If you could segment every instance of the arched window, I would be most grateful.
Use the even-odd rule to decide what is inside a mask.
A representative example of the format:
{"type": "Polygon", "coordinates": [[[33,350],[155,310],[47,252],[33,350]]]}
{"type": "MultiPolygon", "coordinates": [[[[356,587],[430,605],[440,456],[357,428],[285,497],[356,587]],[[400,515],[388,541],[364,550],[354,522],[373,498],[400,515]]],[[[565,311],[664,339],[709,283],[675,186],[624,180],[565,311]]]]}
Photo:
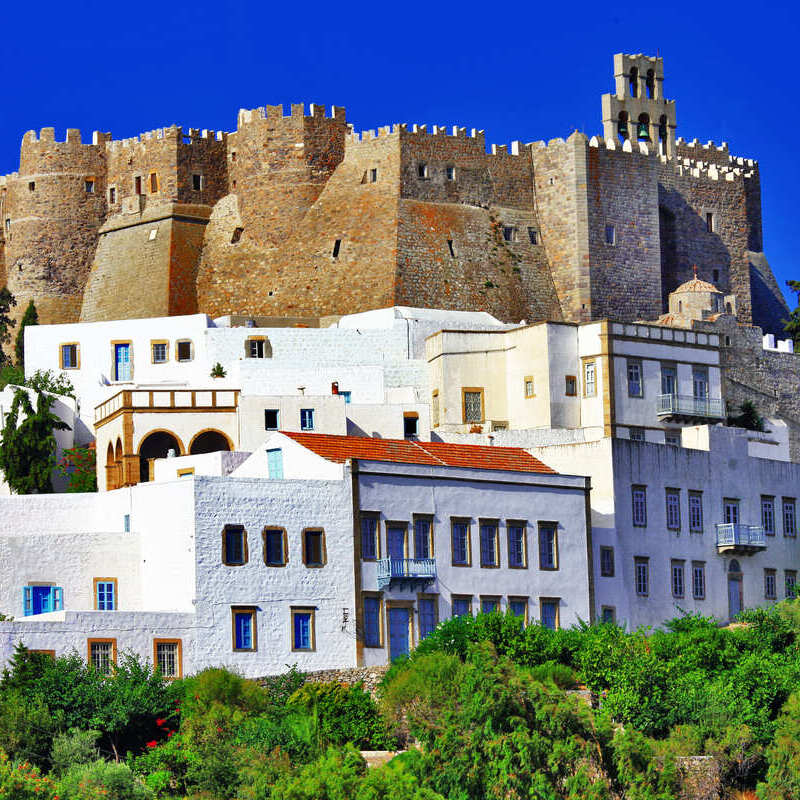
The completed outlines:
{"type": "Polygon", "coordinates": [[[621,111],[618,116],[618,137],[622,143],[629,138],[628,121],[628,115],[626,111],[621,111]]]}
{"type": "Polygon", "coordinates": [[[150,464],[155,458],[165,458],[170,450],[174,450],[176,455],[181,455],[183,451],[180,443],[176,436],[167,431],[154,431],[143,440],[139,448],[140,466],[140,482],[146,482],[151,479],[150,464]]]}
{"type": "Polygon", "coordinates": [[[637,137],[638,141],[650,141],[650,133],[649,128],[650,124],[649,115],[645,113],[639,115],[637,126],[637,137]]]}
{"type": "Polygon", "coordinates": [[[223,451],[230,451],[230,445],[226,436],[221,432],[214,430],[208,430],[200,433],[193,439],[190,445],[189,452],[192,455],[209,453],[223,451]]]}
{"type": "Polygon", "coordinates": [[[635,67],[631,67],[629,74],[629,93],[632,98],[636,98],[638,95],[638,82],[639,78],[638,73],[638,69],[635,67]]]}
{"type": "Polygon", "coordinates": [[[659,141],[666,143],[667,138],[667,119],[665,115],[661,115],[659,119],[658,133],[659,141]]]}
{"type": "Polygon", "coordinates": [[[725,305],[726,313],[728,314],[732,314],[732,306],[730,302],[727,302],[725,305]]]}
{"type": "Polygon", "coordinates": [[[737,573],[741,572],[740,564],[737,559],[732,559],[729,565],[728,571],[731,573],[737,573]]]}
{"type": "Polygon", "coordinates": [[[654,70],[650,69],[646,75],[646,95],[648,99],[654,99],[655,95],[655,79],[654,70]]]}

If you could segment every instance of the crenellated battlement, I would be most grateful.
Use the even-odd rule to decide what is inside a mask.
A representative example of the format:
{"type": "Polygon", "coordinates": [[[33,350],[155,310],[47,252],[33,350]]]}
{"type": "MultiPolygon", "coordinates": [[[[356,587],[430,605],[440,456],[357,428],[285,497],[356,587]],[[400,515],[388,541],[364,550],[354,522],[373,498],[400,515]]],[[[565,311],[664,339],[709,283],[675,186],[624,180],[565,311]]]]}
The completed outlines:
{"type": "Polygon", "coordinates": [[[38,136],[36,130],[29,130],[23,135],[21,146],[23,151],[33,145],[57,146],[61,148],[68,147],[98,147],[111,139],[111,133],[94,131],[91,143],[83,143],[80,129],[66,129],[65,140],[56,141],[55,128],[51,127],[45,127],[40,130],[38,136]]]}
{"type": "Polygon", "coordinates": [[[323,105],[313,103],[309,104],[309,113],[305,114],[305,103],[296,104],[292,103],[287,114],[283,104],[275,105],[268,105],[252,109],[240,109],[237,118],[237,129],[241,129],[243,126],[263,120],[273,120],[292,119],[296,121],[301,120],[330,120],[338,122],[346,122],[346,111],[345,107],[331,106],[329,116],[323,105]]]}
{"type": "Polygon", "coordinates": [[[118,140],[106,140],[106,151],[115,152],[140,145],[146,145],[150,142],[164,140],[173,141],[179,144],[204,146],[212,142],[225,142],[228,136],[227,132],[204,129],[198,129],[190,128],[185,134],[182,126],[173,125],[168,127],[160,128],[141,133],[137,136],[118,140]]]}
{"type": "Polygon", "coordinates": [[[453,126],[448,130],[447,126],[434,124],[429,132],[427,124],[394,123],[396,124],[379,127],[377,131],[373,129],[357,132],[351,127],[348,134],[348,141],[352,143],[363,142],[391,136],[410,135],[417,137],[444,137],[467,140],[472,139],[483,148],[485,144],[485,131],[473,128],[469,130],[465,127],[453,126]]]}

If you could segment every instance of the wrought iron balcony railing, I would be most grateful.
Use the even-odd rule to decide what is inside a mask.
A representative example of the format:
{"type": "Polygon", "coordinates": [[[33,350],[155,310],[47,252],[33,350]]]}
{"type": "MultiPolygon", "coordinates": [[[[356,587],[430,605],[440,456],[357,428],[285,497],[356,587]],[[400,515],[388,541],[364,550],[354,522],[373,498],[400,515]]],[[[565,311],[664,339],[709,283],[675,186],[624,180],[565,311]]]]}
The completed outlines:
{"type": "Polygon", "coordinates": [[[753,551],[766,548],[767,544],[763,527],[759,525],[750,525],[735,523],[718,523],[716,527],[716,544],[719,551],[737,550],[744,552],[753,551]]]}
{"type": "Polygon", "coordinates": [[[383,589],[395,582],[412,582],[429,583],[436,579],[436,564],[434,558],[408,559],[387,558],[377,561],[377,579],[378,589],[383,589]]]}
{"type": "Polygon", "coordinates": [[[660,394],[657,400],[657,413],[659,417],[674,416],[693,417],[711,419],[721,419],[725,417],[725,402],[720,398],[700,397],[672,394],[660,394]]]}

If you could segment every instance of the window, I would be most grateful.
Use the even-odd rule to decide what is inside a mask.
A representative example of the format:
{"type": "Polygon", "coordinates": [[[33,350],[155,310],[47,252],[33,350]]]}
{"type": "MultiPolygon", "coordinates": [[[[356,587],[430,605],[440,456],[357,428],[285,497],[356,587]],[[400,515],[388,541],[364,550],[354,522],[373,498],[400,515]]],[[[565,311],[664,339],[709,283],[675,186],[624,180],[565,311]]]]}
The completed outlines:
{"type": "Polygon", "coordinates": [[[768,569],[764,569],[764,595],[766,599],[777,599],[777,591],[776,570],[767,568],[768,569]]]}
{"type": "Polygon", "coordinates": [[[714,232],[714,216],[712,212],[708,212],[705,214],[706,228],[707,232],[711,233],[714,232]]]}
{"type": "Polygon", "coordinates": [[[378,171],[377,168],[371,168],[369,171],[369,179],[371,183],[373,183],[377,182],[378,171]]]}
{"type": "Polygon", "coordinates": [[[605,225],[605,243],[608,245],[615,245],[615,238],[616,240],[615,231],[615,225],[605,225]]]}
{"type": "Polygon", "coordinates": [[[438,427],[440,423],[440,412],[439,395],[438,391],[434,391],[432,395],[431,414],[433,427],[438,427]]]}
{"type": "Polygon", "coordinates": [[[5,228],[6,232],[10,234],[11,228],[11,219],[6,217],[5,222],[5,228]]]}
{"type": "Polygon", "coordinates": [[[735,499],[725,498],[723,502],[724,518],[724,522],[727,524],[739,524],[739,500],[735,499]]]}
{"type": "Polygon", "coordinates": [[[196,173],[192,173],[192,187],[194,191],[201,191],[203,187],[203,175],[196,173]]]}
{"type": "Polygon", "coordinates": [[[784,497],[782,502],[783,508],[783,530],[784,536],[796,537],[796,503],[795,498],[784,497]]]}
{"type": "Polygon", "coordinates": [[[433,521],[431,517],[415,517],[414,522],[414,548],[415,558],[422,559],[433,558],[433,521]]]}
{"type": "Polygon", "coordinates": [[[245,564],[248,559],[246,531],[242,525],[226,525],[223,530],[223,555],[222,560],[225,565],[237,566],[245,564]]]}
{"type": "Polygon", "coordinates": [[[266,339],[251,337],[246,340],[246,356],[249,358],[255,358],[262,359],[267,357],[266,339]]]}
{"type": "Polygon", "coordinates": [[[565,378],[565,395],[570,396],[577,396],[577,381],[576,377],[568,374],[565,378]]]}
{"type": "Polygon", "coordinates": [[[102,611],[112,611],[117,609],[117,580],[114,578],[94,578],[93,582],[94,604],[94,609],[102,611]]]}
{"type": "Polygon", "coordinates": [[[86,193],[91,194],[95,192],[95,178],[86,178],[84,184],[86,193]]]}
{"type": "Polygon", "coordinates": [[[375,560],[379,558],[379,524],[377,515],[372,515],[368,516],[362,515],[361,520],[361,557],[365,560],[375,560]]]}
{"type": "Polygon", "coordinates": [[[134,195],[142,195],[142,176],[135,176],[134,181],[134,195]]]}
{"type": "Polygon", "coordinates": [[[681,433],[665,433],[665,445],[676,447],[681,447],[681,433]]]}
{"type": "Polygon", "coordinates": [[[525,523],[519,522],[508,522],[507,527],[508,549],[508,563],[509,567],[518,569],[527,567],[527,540],[525,523]]]}
{"type": "Polygon", "coordinates": [[[272,479],[283,479],[284,475],[283,469],[282,448],[267,449],[267,459],[268,477],[272,479]]]}
{"type": "Polygon", "coordinates": [[[480,605],[481,613],[488,614],[496,612],[500,610],[500,598],[495,596],[482,596],[480,599],[480,605]]]}
{"type": "Polygon", "coordinates": [[[649,593],[649,558],[643,557],[635,557],[635,590],[637,595],[646,597],[649,593]]]}
{"type": "Polygon", "coordinates": [[[615,574],[615,560],[613,547],[601,546],[600,549],[600,575],[603,577],[613,577],[615,574]]]}
{"type": "Polygon", "coordinates": [[[324,530],[320,529],[304,529],[303,534],[303,558],[304,564],[308,567],[322,567],[326,562],[326,551],[324,534],[324,530]]]}
{"type": "Polygon", "coordinates": [[[426,163],[422,162],[417,164],[417,174],[418,178],[422,179],[426,179],[428,176],[428,167],[426,163]]]}
{"type": "Polygon", "coordinates": [[[117,659],[117,648],[116,639],[88,639],[88,659],[89,663],[98,673],[106,675],[111,673],[117,659]]]}
{"type": "Polygon", "coordinates": [[[480,563],[481,567],[499,567],[498,529],[497,522],[481,521],[480,526],[480,563]]]}
{"type": "Polygon", "coordinates": [[[312,408],[300,409],[300,426],[302,431],[314,431],[314,409],[312,408]]]}
{"type": "Polygon", "coordinates": [[[419,632],[420,639],[424,639],[428,635],[433,632],[438,622],[438,605],[436,596],[425,597],[420,596],[418,600],[419,632]]]}
{"type": "Polygon", "coordinates": [[[532,376],[525,376],[524,381],[524,395],[526,398],[530,398],[534,397],[534,381],[532,376]]]}
{"type": "Polygon", "coordinates": [[[775,498],[771,496],[761,496],[761,508],[762,526],[766,535],[775,535],[775,511],[774,506],[775,498]]]}
{"type": "Polygon", "coordinates": [[[131,529],[131,514],[123,514],[123,532],[129,533],[131,529]]]}
{"type": "Polygon", "coordinates": [[[590,397],[592,396],[596,396],[596,362],[592,361],[584,363],[584,396],[590,397]]]}
{"type": "Polygon", "coordinates": [[[256,609],[251,607],[232,607],[232,619],[233,651],[257,651],[257,645],[256,609]]]}
{"type": "Polygon", "coordinates": [[[680,490],[674,489],[666,489],[666,525],[669,530],[675,530],[679,531],[681,527],[680,510],[680,490]]]}
{"type": "Polygon", "coordinates": [[[509,242],[513,242],[517,241],[516,227],[512,226],[504,225],[502,229],[502,233],[504,241],[509,242]]]}
{"type": "Polygon", "coordinates": [[[230,243],[234,244],[238,243],[241,239],[242,235],[244,231],[243,227],[235,227],[235,228],[232,234],[230,243]]]}
{"type": "Polygon", "coordinates": [[[263,553],[264,561],[267,566],[282,566],[286,565],[288,557],[288,539],[286,530],[283,528],[265,528],[262,534],[263,540],[263,553]]]}
{"type": "Polygon", "coordinates": [[[191,476],[195,474],[195,467],[179,469],[176,472],[177,477],[179,478],[191,476]]]}
{"type": "Polygon", "coordinates": [[[336,260],[339,256],[341,247],[341,239],[336,239],[332,251],[332,258],[336,260]]]}
{"type": "Polygon", "coordinates": [[[528,227],[528,232],[529,240],[531,245],[539,245],[539,232],[534,228],[528,227]]]}
{"type": "Polygon", "coordinates": [[[456,178],[456,171],[454,166],[446,166],[446,179],[449,181],[454,181],[456,178]]]}
{"type": "Polygon", "coordinates": [[[176,358],[178,362],[182,362],[191,361],[193,356],[192,349],[192,342],[189,340],[176,341],[176,358]]]}
{"type": "Polygon", "coordinates": [[[796,570],[785,570],[785,597],[792,599],[796,597],[796,577],[797,575],[796,570]]]}
{"type": "Polygon", "coordinates": [[[168,357],[168,345],[166,341],[155,341],[151,343],[151,359],[153,364],[167,363],[168,357]]]}
{"type": "Polygon", "coordinates": [[[381,597],[378,595],[363,595],[363,602],[364,630],[364,645],[367,647],[382,647],[381,605],[381,597]]]}
{"type": "Polygon", "coordinates": [[[279,430],[279,419],[280,417],[278,409],[265,409],[264,413],[265,421],[265,430],[279,430]]]}
{"type": "Polygon", "coordinates": [[[449,254],[451,258],[455,258],[456,256],[455,252],[454,251],[453,240],[448,238],[447,242],[449,254]]]}
{"type": "Polygon", "coordinates": [[[157,193],[159,189],[159,185],[158,176],[156,172],[151,172],[149,176],[149,189],[150,193],[157,193]]]}
{"type": "Polygon", "coordinates": [[[632,507],[633,525],[643,527],[647,525],[646,494],[646,487],[642,486],[632,486],[632,507]]]}
{"type": "Polygon", "coordinates": [[[61,587],[49,585],[28,585],[23,588],[23,616],[35,615],[63,609],[63,591],[61,587]]]}
{"type": "Polygon", "coordinates": [[[555,630],[559,628],[559,607],[560,603],[559,599],[553,598],[540,598],[540,618],[542,626],[551,630],[555,630]]]}
{"type": "Polygon", "coordinates": [[[642,365],[640,361],[634,361],[629,359],[627,362],[627,371],[628,391],[629,397],[643,397],[642,369],[642,365]]]}
{"type": "Polygon", "coordinates": [[[692,574],[693,596],[694,599],[705,599],[705,562],[692,562],[692,574]]]}
{"type": "Polygon", "coordinates": [[[713,272],[713,282],[718,285],[720,278],[720,273],[718,269],[714,269],[713,272]]]}
{"type": "Polygon", "coordinates": [[[30,192],[34,192],[35,190],[35,183],[36,182],[32,181],[28,183],[28,188],[30,192]]]}
{"type": "Polygon", "coordinates": [[[629,438],[631,441],[644,442],[645,440],[645,432],[643,428],[633,426],[629,426],[629,438]]]}
{"type": "Polygon", "coordinates": [[[155,639],[153,645],[154,649],[153,660],[156,667],[164,678],[178,678],[182,677],[182,641],[179,639],[155,639]]]}
{"type": "Polygon", "coordinates": [[[693,397],[699,399],[707,398],[709,394],[709,381],[707,368],[703,367],[694,367],[692,371],[693,379],[693,397]]]}
{"type": "Polygon", "coordinates": [[[483,405],[483,388],[462,388],[462,399],[463,423],[482,423],[484,418],[483,405]]]}
{"type": "Polygon", "coordinates": [[[690,532],[703,533],[703,519],[702,492],[690,490],[688,494],[689,516],[689,528],[690,532]]]}
{"type": "Polygon", "coordinates": [[[60,351],[61,369],[75,369],[79,368],[79,345],[76,343],[70,343],[60,345],[60,351]]]}
{"type": "Polygon", "coordinates": [[[297,651],[313,651],[315,647],[314,619],[315,615],[314,609],[310,608],[293,608],[291,613],[292,621],[292,650],[297,651]]]}
{"type": "Polygon", "coordinates": [[[112,186],[108,188],[108,200],[109,204],[116,204],[116,186],[112,186]]]}
{"type": "Polygon", "coordinates": [[[557,530],[555,524],[549,523],[539,523],[538,534],[539,556],[539,568],[542,570],[554,570],[558,569],[557,530]]]}
{"type": "Polygon", "coordinates": [[[452,564],[455,566],[470,566],[471,561],[470,532],[469,522],[465,520],[452,520],[451,528],[452,564]]]}
{"type": "Polygon", "coordinates": [[[451,597],[452,611],[452,617],[467,616],[472,614],[472,596],[458,596],[454,595],[451,597]]]}
{"type": "Polygon", "coordinates": [[[615,608],[610,606],[601,606],[601,622],[605,624],[616,624],[616,617],[615,608]]]}
{"type": "Polygon", "coordinates": [[[418,414],[415,412],[405,412],[403,418],[404,438],[409,439],[416,439],[418,435],[418,414]]]}
{"type": "Polygon", "coordinates": [[[684,596],[684,560],[671,560],[671,588],[673,597],[680,598],[684,596]]]}

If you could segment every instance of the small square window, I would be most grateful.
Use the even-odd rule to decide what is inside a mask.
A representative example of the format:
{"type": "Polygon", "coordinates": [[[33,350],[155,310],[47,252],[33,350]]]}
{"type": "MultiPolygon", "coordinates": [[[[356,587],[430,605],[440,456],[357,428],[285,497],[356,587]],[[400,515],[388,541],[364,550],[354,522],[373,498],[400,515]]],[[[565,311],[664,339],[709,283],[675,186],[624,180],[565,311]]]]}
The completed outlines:
{"type": "Polygon", "coordinates": [[[601,622],[605,624],[616,624],[616,615],[615,608],[610,606],[601,606],[601,622]]]}
{"type": "Polygon", "coordinates": [[[534,381],[532,376],[526,376],[524,379],[524,395],[526,398],[530,398],[534,397],[534,381]]]}
{"type": "Polygon", "coordinates": [[[109,204],[116,204],[116,187],[112,186],[108,190],[108,200],[109,204]]]}
{"type": "Polygon", "coordinates": [[[417,166],[417,174],[418,178],[425,179],[428,177],[428,167],[426,163],[420,162],[417,166]]]}
{"type": "Polygon", "coordinates": [[[308,567],[320,567],[324,566],[326,559],[324,531],[321,529],[305,529],[303,532],[303,556],[304,564],[308,567]]]}
{"type": "Polygon", "coordinates": [[[196,173],[192,174],[192,187],[194,191],[201,191],[203,187],[203,175],[196,173]]]}
{"type": "Polygon", "coordinates": [[[483,422],[483,389],[462,389],[463,397],[463,423],[479,423],[483,422]]]}
{"type": "Polygon", "coordinates": [[[378,171],[377,168],[374,168],[370,169],[370,182],[374,183],[377,182],[378,175],[378,171]]]}
{"type": "Polygon", "coordinates": [[[263,540],[264,546],[263,553],[264,561],[267,566],[283,566],[287,563],[286,542],[286,531],[281,528],[272,529],[266,528],[263,532],[263,540]]]}
{"type": "Polygon", "coordinates": [[[528,599],[519,597],[509,597],[508,602],[508,609],[514,616],[518,617],[522,620],[523,625],[527,624],[528,618],[528,599]]]}
{"type": "Polygon", "coordinates": [[[267,357],[267,341],[263,338],[248,338],[246,341],[246,356],[249,358],[263,358],[267,357]]]}
{"type": "Polygon", "coordinates": [[[448,181],[454,181],[456,177],[456,171],[454,166],[448,166],[446,169],[446,177],[448,181]]]}
{"type": "Polygon", "coordinates": [[[279,430],[279,409],[265,409],[264,416],[265,414],[265,430],[279,430]]]}
{"type": "Polygon", "coordinates": [[[605,244],[614,246],[616,242],[616,234],[614,225],[605,225],[605,244]]]}
{"type": "Polygon", "coordinates": [[[34,181],[30,181],[28,184],[28,188],[30,192],[34,192],[35,190],[35,183],[34,181]]]}
{"type": "Polygon", "coordinates": [[[226,525],[223,530],[223,556],[222,560],[225,565],[234,566],[244,565],[248,559],[246,531],[242,525],[226,525]]]}
{"type": "Polygon", "coordinates": [[[529,240],[531,245],[539,245],[539,233],[536,228],[528,227],[528,232],[529,240]]]}
{"type": "Polygon", "coordinates": [[[188,340],[176,342],[177,360],[179,362],[192,361],[192,342],[188,340]]]}
{"type": "Polygon", "coordinates": [[[168,358],[168,346],[167,342],[152,342],[152,363],[157,364],[166,363],[168,358]]]}
{"type": "Polygon", "coordinates": [[[95,181],[92,177],[92,179],[86,179],[84,183],[86,193],[93,194],[95,191],[95,181]]]}
{"type": "Polygon", "coordinates": [[[645,432],[643,428],[631,426],[629,429],[629,437],[631,441],[644,442],[645,440],[645,432]]]}
{"type": "Polygon", "coordinates": [[[453,617],[467,616],[471,616],[472,612],[472,596],[459,596],[453,595],[451,598],[451,608],[453,617]]]}
{"type": "Polygon", "coordinates": [[[292,609],[292,649],[295,651],[311,651],[315,649],[314,625],[314,609],[292,609]]]}
{"type": "Polygon", "coordinates": [[[156,639],[154,642],[154,663],[163,677],[169,679],[180,678],[182,675],[182,643],[180,639],[176,640],[156,639]]]}
{"type": "Polygon", "coordinates": [[[257,651],[257,645],[256,609],[251,607],[232,607],[233,651],[257,651]]]}
{"type": "Polygon", "coordinates": [[[404,414],[403,424],[404,422],[404,438],[409,439],[418,439],[418,418],[416,415],[404,414]]]}
{"type": "Polygon", "coordinates": [[[78,355],[79,351],[77,343],[63,344],[60,349],[61,357],[61,369],[77,369],[79,365],[78,355]]]}
{"type": "Polygon", "coordinates": [[[680,447],[681,445],[681,435],[678,433],[665,433],[665,444],[669,446],[680,447]]]}
{"type": "Polygon", "coordinates": [[[600,575],[603,577],[614,577],[615,573],[615,566],[614,551],[613,547],[600,547],[600,575]]]}
{"type": "Polygon", "coordinates": [[[565,376],[565,395],[570,396],[577,396],[577,381],[576,376],[567,375],[569,376],[565,376]]]}
{"type": "Polygon", "coordinates": [[[116,594],[117,596],[117,582],[115,578],[94,578],[94,600],[95,609],[101,611],[111,611],[116,610],[117,606],[116,594]]]}
{"type": "Polygon", "coordinates": [[[312,408],[300,409],[300,426],[302,431],[314,431],[314,409],[312,408]]]}
{"type": "Polygon", "coordinates": [[[489,597],[480,597],[480,609],[482,614],[488,614],[500,611],[500,597],[491,596],[489,597]]]}
{"type": "Polygon", "coordinates": [[[515,242],[517,239],[516,228],[513,226],[504,225],[502,229],[502,233],[504,241],[509,242],[515,242]]]}
{"type": "Polygon", "coordinates": [[[88,639],[88,646],[89,663],[99,674],[109,675],[116,663],[117,655],[116,639],[88,639]]]}

